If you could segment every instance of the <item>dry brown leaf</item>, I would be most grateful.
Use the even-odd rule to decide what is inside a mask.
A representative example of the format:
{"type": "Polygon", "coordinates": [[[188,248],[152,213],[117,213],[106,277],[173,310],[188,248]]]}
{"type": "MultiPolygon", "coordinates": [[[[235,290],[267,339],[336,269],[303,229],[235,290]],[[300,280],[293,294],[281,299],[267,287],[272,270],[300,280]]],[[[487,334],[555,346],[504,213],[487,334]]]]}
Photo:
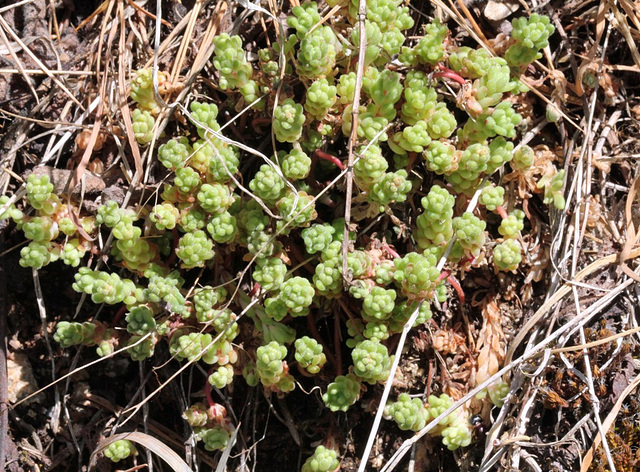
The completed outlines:
{"type": "Polygon", "coordinates": [[[505,337],[501,323],[501,316],[499,307],[493,299],[488,299],[484,301],[482,309],[483,319],[483,325],[477,340],[477,353],[476,364],[472,372],[470,380],[470,385],[475,386],[479,385],[488,379],[498,371],[505,358],[505,337]]]}

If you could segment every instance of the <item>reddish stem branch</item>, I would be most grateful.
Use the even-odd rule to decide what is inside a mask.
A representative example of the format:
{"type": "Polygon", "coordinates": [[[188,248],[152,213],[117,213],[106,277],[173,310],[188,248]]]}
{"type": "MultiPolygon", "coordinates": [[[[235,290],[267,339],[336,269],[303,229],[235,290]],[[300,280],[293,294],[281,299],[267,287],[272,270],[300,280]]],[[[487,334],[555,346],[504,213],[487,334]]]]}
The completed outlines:
{"type": "Polygon", "coordinates": [[[466,80],[454,71],[445,67],[440,66],[439,71],[434,73],[433,76],[435,78],[448,78],[462,85],[466,85],[466,80]]]}
{"type": "Polygon", "coordinates": [[[384,245],[382,248],[389,253],[392,257],[396,258],[400,258],[401,256],[392,248],[388,245],[384,245]]]}
{"type": "Polygon", "coordinates": [[[446,270],[441,272],[436,282],[436,285],[440,284],[438,283],[450,276],[450,271],[446,270]]]}
{"type": "Polygon", "coordinates": [[[462,306],[465,302],[465,296],[463,291],[460,285],[456,279],[451,275],[450,271],[446,270],[442,271],[437,280],[437,284],[443,280],[446,279],[451,285],[457,293],[459,297],[462,306]]]}
{"type": "Polygon", "coordinates": [[[123,305],[118,311],[114,317],[113,321],[113,325],[116,326],[117,326],[122,317],[126,311],[127,309],[126,305],[123,305]]]}
{"type": "Polygon", "coordinates": [[[340,343],[340,316],[336,310],[334,313],[334,344],[336,351],[336,372],[337,376],[342,375],[342,357],[340,343]]]}
{"type": "Polygon", "coordinates": [[[341,171],[345,171],[345,167],[343,163],[336,157],[332,155],[318,149],[313,153],[317,156],[317,157],[322,159],[331,162],[337,166],[341,171]]]}
{"type": "Polygon", "coordinates": [[[505,219],[509,216],[508,215],[504,207],[502,206],[498,206],[495,211],[501,216],[501,218],[505,219]]]}
{"type": "Polygon", "coordinates": [[[310,314],[307,318],[307,324],[312,335],[323,347],[323,351],[330,362],[335,366],[336,370],[339,368],[337,361],[335,357],[329,348],[320,335],[315,325],[315,320],[310,314]]]}
{"type": "Polygon", "coordinates": [[[212,387],[210,381],[209,383],[208,378],[213,372],[213,368],[211,368],[207,374],[207,378],[205,382],[205,396],[206,394],[207,403],[210,408],[215,406],[218,404],[213,400],[211,392],[212,387]]]}
{"type": "Polygon", "coordinates": [[[249,298],[253,298],[258,292],[260,290],[261,286],[260,284],[256,282],[249,293],[249,298]]]}
{"type": "Polygon", "coordinates": [[[460,303],[462,305],[464,305],[465,301],[465,295],[460,285],[456,279],[452,276],[451,275],[447,277],[447,281],[450,283],[457,293],[459,297],[460,303]]]}

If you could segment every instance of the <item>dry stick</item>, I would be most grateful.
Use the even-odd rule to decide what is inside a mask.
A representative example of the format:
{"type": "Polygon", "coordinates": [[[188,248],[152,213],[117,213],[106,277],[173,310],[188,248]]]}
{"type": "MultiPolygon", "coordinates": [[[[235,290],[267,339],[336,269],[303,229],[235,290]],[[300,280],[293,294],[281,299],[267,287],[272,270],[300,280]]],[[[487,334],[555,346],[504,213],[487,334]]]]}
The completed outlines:
{"type": "MultiPolygon", "coordinates": [[[[158,52],[155,54],[159,55],[169,48],[174,39],[182,32],[190,21],[191,15],[193,10],[190,10],[180,21],[173,29],[171,32],[159,46],[156,50],[158,52]]],[[[144,68],[150,67],[154,63],[154,58],[151,58],[145,63],[144,68]]],[[[156,28],[158,27],[158,23],[156,23],[156,28]]],[[[158,40],[160,36],[158,33],[158,40]]]]}
{"type": "MultiPolygon", "coordinates": [[[[72,136],[72,132],[67,131],[53,148],[43,156],[40,164],[44,164],[53,158],[53,157],[72,136]]],[[[98,96],[90,103],[88,109],[84,111],[81,115],[72,125],[76,125],[76,127],[80,127],[85,120],[96,108],[100,102],[102,98],[101,96],[98,96]]]]}
{"type": "MultiPolygon", "coordinates": [[[[140,13],[152,19],[152,20],[156,20],[157,17],[151,13],[135,3],[134,0],[127,0],[128,4],[135,9],[140,13]]],[[[161,20],[163,25],[169,28],[172,27],[171,23],[165,20],[161,20]]]]}
{"type": "MultiPolygon", "coordinates": [[[[191,42],[191,36],[195,27],[202,5],[202,0],[198,0],[193,7],[189,23],[188,23],[177,54],[174,60],[173,67],[170,76],[172,83],[176,81],[182,67],[186,54],[188,48],[191,42]]],[[[155,68],[156,64],[154,61],[154,89],[157,89],[155,81],[157,76],[155,68]]],[[[156,28],[158,25],[156,21],[156,28]]]]}
{"type": "MultiPolygon", "coordinates": [[[[604,431],[609,431],[613,424],[624,402],[629,395],[634,392],[640,383],[640,375],[638,375],[624,390],[603,423],[603,427],[604,431]]],[[[586,472],[589,468],[592,462],[595,451],[602,439],[601,433],[599,432],[586,455],[584,456],[581,467],[580,472],[586,472]]]]}
{"type": "Polygon", "coordinates": [[[533,347],[527,351],[520,357],[512,361],[484,382],[473,389],[459,400],[455,402],[446,410],[440,415],[429,423],[411,438],[406,440],[385,466],[381,470],[381,472],[389,472],[395,468],[399,462],[415,443],[423,437],[440,423],[443,419],[481,391],[499,379],[506,373],[519,366],[526,361],[531,360],[542,353],[539,352],[565,332],[577,325],[587,323],[594,316],[610,303],[610,298],[614,297],[626,290],[633,282],[632,278],[627,280],[615,288],[607,299],[602,298],[583,311],[580,317],[576,317],[546,337],[533,347]]]}
{"type": "MultiPolygon", "coordinates": [[[[41,322],[41,329],[50,359],[52,380],[55,380],[56,372],[54,354],[50,342],[47,327],[46,309],[45,305],[38,273],[38,269],[32,268],[32,274],[36,298],[41,322]]],[[[58,429],[58,423],[60,411],[60,397],[57,387],[54,391],[54,407],[51,414],[51,428],[54,433],[56,433],[58,429]]]]}
{"type": "MultiPolygon", "coordinates": [[[[7,292],[6,288],[7,274],[4,264],[0,264],[0,470],[4,470],[6,462],[7,449],[10,439],[8,435],[8,410],[9,406],[8,397],[7,362],[7,297],[7,292]]],[[[4,227],[0,231],[0,254],[4,249],[4,227]]]]}
{"type": "MultiPolygon", "coordinates": [[[[595,390],[593,378],[593,374],[590,362],[590,357],[586,347],[583,351],[583,358],[589,394],[591,398],[591,406],[598,430],[603,439],[603,446],[611,472],[616,472],[615,463],[611,454],[611,450],[607,440],[606,439],[606,430],[603,429],[603,425],[600,416],[600,402],[595,390]]],[[[572,289],[576,303],[577,315],[579,317],[580,311],[579,296],[575,285],[572,289]]],[[[580,340],[584,345],[586,342],[586,337],[582,325],[580,328],[580,340]]]]}
{"type": "Polygon", "coordinates": [[[130,109],[125,98],[127,96],[125,82],[125,62],[124,58],[127,51],[125,35],[125,26],[124,11],[122,3],[118,3],[117,14],[121,23],[118,47],[119,56],[118,65],[118,89],[120,96],[120,109],[124,122],[127,138],[129,142],[134,160],[137,178],[132,182],[132,186],[136,187],[143,174],[142,159],[137,141],[134,135],[130,109]]]}
{"type": "MultiPolygon", "coordinates": [[[[145,67],[153,66],[152,76],[154,89],[154,96],[157,102],[162,105],[163,109],[154,126],[154,133],[152,142],[150,148],[154,147],[156,137],[160,135],[167,125],[175,107],[179,106],[181,101],[190,93],[190,87],[197,77],[199,73],[204,67],[208,59],[214,53],[214,45],[211,39],[217,31],[218,25],[209,25],[195,59],[190,70],[190,75],[186,81],[184,88],[178,95],[174,102],[167,104],[158,93],[158,56],[168,48],[170,43],[177,34],[176,32],[185,28],[189,24],[193,9],[189,12],[164,41],[160,44],[160,23],[162,15],[161,0],[158,0],[156,6],[158,15],[156,19],[156,30],[154,40],[154,55],[152,59],[148,61],[145,67]]],[[[220,16],[220,12],[226,8],[226,2],[217,3],[215,12],[220,16]]],[[[147,181],[152,166],[147,164],[143,182],[147,181]]],[[[150,160],[153,153],[148,151],[147,155],[150,160]]]]}
{"type": "Polygon", "coordinates": [[[31,78],[27,74],[22,66],[22,63],[11,46],[11,45],[3,29],[0,27],[0,38],[7,48],[17,67],[20,73],[23,77],[29,88],[31,92],[34,96],[37,103],[41,102],[34,87],[31,78]]]}
{"type": "Polygon", "coordinates": [[[49,384],[39,389],[13,404],[11,407],[13,409],[25,402],[64,380],[92,366],[105,361],[145,342],[153,333],[149,332],[134,343],[130,345],[127,345],[103,357],[100,357],[86,364],[76,368],[64,375],[56,379],[49,384]]]}
{"type": "MultiPolygon", "coordinates": [[[[640,68],[640,55],[631,31],[627,23],[627,18],[617,7],[616,2],[611,2],[611,7],[612,7],[615,19],[619,27],[617,29],[624,37],[636,65],[640,68]]],[[[626,0],[619,0],[628,16],[636,23],[636,27],[640,27],[634,14],[637,10],[638,7],[629,5],[626,0]]]]}
{"type": "Polygon", "coordinates": [[[22,0],[22,1],[14,3],[14,4],[1,8],[0,9],[0,14],[23,5],[27,4],[32,2],[34,0],[22,0]]]}
{"type": "MultiPolygon", "coordinates": [[[[493,470],[493,466],[507,451],[503,446],[491,457],[491,453],[495,446],[494,441],[498,440],[497,438],[505,420],[510,413],[508,408],[512,403],[512,398],[523,383],[521,377],[524,375],[518,371],[514,376],[502,406],[491,428],[487,433],[485,443],[485,449],[483,458],[478,472],[486,472],[493,470]]],[[[544,358],[541,364],[547,362],[544,358]]]]}
{"type": "MultiPolygon", "coordinates": [[[[570,291],[573,284],[583,279],[602,268],[617,261],[618,254],[612,254],[597,260],[575,275],[574,280],[568,281],[549,299],[540,307],[521,329],[519,333],[514,339],[510,346],[505,359],[505,363],[510,363],[516,350],[532,328],[536,325],[548,310],[557,303],[570,291]]],[[[640,249],[636,249],[629,254],[634,258],[640,256],[640,249]]]]}
{"type": "Polygon", "coordinates": [[[358,472],[365,472],[368,462],[369,456],[379,428],[387,401],[393,384],[393,380],[400,361],[401,356],[407,336],[418,316],[423,302],[421,302],[403,328],[396,350],[395,355],[385,387],[379,403],[375,418],[369,435],[368,440],[359,465],[358,472]]]}
{"type": "MultiPolygon", "coordinates": [[[[583,351],[583,358],[586,375],[586,382],[591,400],[592,411],[596,422],[597,428],[603,439],[603,446],[609,467],[612,472],[616,472],[615,464],[611,452],[601,420],[600,415],[600,403],[595,391],[589,353],[586,348],[583,351]]],[[[585,207],[585,216],[583,225],[579,224],[582,213],[580,207],[580,203],[583,199],[581,185],[576,185],[576,204],[574,207],[574,217],[575,227],[581,226],[581,231],[574,231],[573,244],[573,255],[571,263],[571,276],[575,275],[581,244],[581,235],[586,227],[588,206],[585,207]]],[[[586,172],[589,173],[591,166],[592,136],[592,128],[593,116],[595,108],[595,98],[597,94],[597,86],[593,94],[594,98],[591,104],[591,108],[589,111],[589,119],[587,123],[587,134],[584,139],[588,144],[584,145],[578,162],[584,162],[585,152],[587,159],[586,172]]],[[[577,316],[579,316],[581,310],[578,291],[576,286],[572,286],[572,290],[574,297],[577,316]]],[[[585,194],[590,194],[590,177],[588,174],[585,179],[585,194]]],[[[582,344],[586,344],[586,338],[582,326],[580,329],[580,340],[582,344]]],[[[610,29],[605,37],[604,51],[606,51],[610,29]]],[[[580,163],[576,168],[580,169],[580,163]]],[[[590,204],[587,200],[586,205],[590,204]]],[[[578,177],[582,176],[581,172],[578,177]]]]}
{"type": "MultiPolygon", "coordinates": [[[[586,376],[586,382],[592,402],[592,409],[599,432],[604,439],[603,446],[610,469],[615,472],[615,466],[608,443],[606,439],[600,419],[600,412],[598,399],[595,393],[589,355],[586,349],[584,351],[584,357],[586,376]]],[[[593,123],[598,86],[596,86],[587,110],[587,120],[584,139],[587,144],[584,145],[579,158],[579,163],[576,167],[580,170],[586,156],[588,161],[587,166],[587,174],[590,169],[592,142],[593,123]]],[[[581,230],[573,232],[573,254],[571,266],[571,275],[574,276],[575,274],[579,248],[581,247],[580,240],[586,224],[586,217],[582,225],[580,225],[581,212],[579,205],[576,205],[574,215],[574,228],[581,230]]],[[[582,188],[579,181],[583,174],[578,173],[578,179],[574,181],[577,202],[582,201],[582,188]]],[[[602,69],[604,55],[607,48],[611,27],[610,24],[604,39],[603,52],[599,66],[599,73],[602,69]]],[[[578,317],[580,313],[580,307],[578,295],[576,287],[572,286],[578,317]]],[[[585,179],[585,194],[589,194],[589,189],[590,179],[588,174],[585,179]]],[[[582,327],[580,329],[580,338],[582,343],[585,344],[585,336],[582,327]]],[[[569,238],[566,244],[570,244],[569,238]]],[[[632,233],[634,228],[630,228],[632,233]]],[[[588,211],[587,207],[584,212],[588,211]]],[[[557,274],[561,274],[558,270],[557,274]]]]}
{"type": "Polygon", "coordinates": [[[49,5],[51,9],[50,17],[51,17],[54,29],[56,36],[58,42],[60,42],[61,38],[56,12],[56,8],[54,2],[54,0],[49,0],[49,5]]]}
{"type": "Polygon", "coordinates": [[[640,327],[635,327],[598,340],[574,346],[568,346],[560,348],[552,349],[550,354],[556,354],[584,350],[588,349],[612,342],[620,338],[628,336],[640,332],[640,327]]]}
{"type": "MultiPolygon", "coordinates": [[[[489,47],[489,43],[487,39],[482,30],[476,22],[468,8],[463,0],[456,0],[459,6],[464,13],[467,19],[472,25],[474,30],[482,40],[481,43],[487,47],[489,47]]],[[[453,9],[456,9],[451,0],[449,1],[453,9]]]]}
{"type": "MultiPolygon", "coordinates": [[[[82,177],[90,159],[100,131],[101,125],[101,120],[106,97],[107,81],[108,77],[107,70],[105,67],[105,72],[102,78],[99,95],[102,99],[99,101],[92,131],[86,148],[68,184],[68,203],[69,215],[72,219],[79,233],[88,241],[96,240],[84,231],[76,214],[71,205],[71,195],[72,191],[78,183],[82,181],[82,177]]],[[[117,31],[117,23],[113,22],[108,38],[109,45],[113,40],[117,31]]],[[[111,56],[110,50],[106,51],[107,64],[111,56]]]]}
{"type": "MultiPolygon", "coordinates": [[[[144,361],[138,361],[139,371],[139,376],[142,390],[141,394],[143,397],[146,396],[146,381],[144,373],[144,361]]],[[[149,405],[145,403],[143,407],[143,423],[144,433],[148,435],[149,433],[149,405]]],[[[153,472],[153,457],[151,452],[149,449],[145,449],[149,472],[153,472]]]]}
{"type": "Polygon", "coordinates": [[[55,75],[51,74],[49,70],[46,66],[20,39],[7,23],[1,15],[0,17],[0,24],[23,49],[26,54],[35,62],[37,66],[41,68],[65,93],[65,94],[69,96],[72,101],[82,109],[85,109],[82,105],[69,90],[55,75]]]}
{"type": "MultiPolygon", "coordinates": [[[[342,271],[343,281],[346,286],[350,285],[352,277],[348,271],[347,257],[349,250],[349,239],[351,212],[351,207],[353,192],[353,180],[354,148],[357,138],[358,120],[364,63],[366,48],[366,31],[365,27],[366,9],[366,0],[359,0],[357,21],[360,41],[358,55],[358,61],[356,73],[356,79],[352,109],[352,114],[351,131],[348,144],[348,161],[346,179],[345,207],[344,214],[345,224],[343,232],[342,255],[342,271]]],[[[368,450],[367,454],[363,455],[365,462],[368,457],[368,450]]]]}
{"type": "MultiPolygon", "coordinates": [[[[449,1],[451,8],[444,4],[442,0],[431,0],[431,3],[446,13],[450,17],[463,29],[484,49],[492,55],[496,55],[486,42],[486,39],[483,40],[478,34],[474,28],[470,27],[466,19],[462,16],[453,3],[452,0],[449,1]]],[[[418,12],[422,14],[419,10],[418,12]]]]}
{"type": "MultiPolygon", "coordinates": [[[[65,131],[70,134],[69,128],[58,122],[52,130],[48,130],[46,133],[51,135],[47,143],[45,150],[45,155],[50,152],[51,148],[54,146],[58,132],[65,131]]],[[[59,118],[61,119],[66,118],[73,105],[71,102],[66,102],[60,114],[59,118]]],[[[32,137],[23,144],[25,146],[33,140],[36,141],[32,137]]],[[[58,154],[54,165],[58,163],[58,159],[61,153],[58,154]]],[[[73,127],[70,129],[77,130],[77,127],[73,127]]],[[[42,162],[38,163],[41,167],[42,162]]]]}

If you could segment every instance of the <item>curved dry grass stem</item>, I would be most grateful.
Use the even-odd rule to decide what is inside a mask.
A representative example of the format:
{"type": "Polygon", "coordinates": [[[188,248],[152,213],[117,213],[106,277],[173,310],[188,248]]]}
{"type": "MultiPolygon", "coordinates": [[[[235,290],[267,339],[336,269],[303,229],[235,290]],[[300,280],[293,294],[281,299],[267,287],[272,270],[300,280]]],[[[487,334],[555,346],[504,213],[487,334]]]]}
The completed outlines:
{"type": "Polygon", "coordinates": [[[165,461],[174,472],[193,472],[192,470],[180,456],[158,439],[145,433],[135,432],[122,433],[111,436],[101,441],[92,454],[90,458],[89,471],[93,470],[96,465],[98,455],[104,451],[109,445],[119,440],[128,440],[136,443],[144,447],[165,461]]]}

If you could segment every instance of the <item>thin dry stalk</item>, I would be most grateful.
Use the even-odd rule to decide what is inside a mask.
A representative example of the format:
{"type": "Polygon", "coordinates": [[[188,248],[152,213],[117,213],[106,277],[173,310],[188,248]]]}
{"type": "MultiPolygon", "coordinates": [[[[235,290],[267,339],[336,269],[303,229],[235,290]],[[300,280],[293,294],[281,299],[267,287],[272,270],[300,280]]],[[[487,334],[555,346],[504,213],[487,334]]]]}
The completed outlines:
{"type": "MultiPolygon", "coordinates": [[[[8,315],[7,310],[7,293],[6,288],[7,274],[4,265],[0,264],[0,465],[6,464],[8,445],[11,440],[8,433],[8,427],[9,423],[8,419],[9,403],[8,399],[7,358],[7,319],[8,315]]],[[[4,250],[4,235],[0,231],[0,252],[4,250]]]]}
{"type": "MultiPolygon", "coordinates": [[[[640,374],[634,378],[634,379],[624,390],[607,416],[602,424],[602,429],[605,431],[609,431],[613,425],[622,406],[627,397],[635,391],[640,383],[640,374]]],[[[603,438],[600,432],[599,432],[588,451],[582,459],[582,462],[580,472],[587,472],[591,465],[595,451],[599,445],[603,438]]]]}
{"type": "MultiPolygon", "coordinates": [[[[348,271],[347,256],[349,252],[349,238],[351,215],[351,209],[353,194],[353,177],[354,151],[358,136],[357,134],[360,99],[364,69],[364,63],[366,48],[366,32],[365,28],[366,10],[366,0],[359,0],[357,22],[360,43],[358,51],[358,60],[356,72],[356,80],[353,99],[351,116],[352,120],[351,125],[351,131],[348,143],[348,159],[346,179],[345,206],[344,214],[345,224],[343,233],[342,256],[342,276],[346,287],[351,284],[352,277],[348,271]]],[[[368,457],[369,448],[366,455],[362,457],[368,457]]]]}
{"type": "MultiPolygon", "coordinates": [[[[39,68],[45,72],[47,76],[51,78],[76,105],[81,109],[83,109],[82,105],[60,79],[50,72],[48,67],[27,47],[13,30],[7,23],[5,19],[0,14],[0,25],[4,31],[8,32],[11,37],[18,43],[25,52],[36,64],[39,68]]],[[[27,77],[27,81],[29,84],[29,80],[27,77]]],[[[2,33],[3,37],[4,33],[2,33]]]]}

